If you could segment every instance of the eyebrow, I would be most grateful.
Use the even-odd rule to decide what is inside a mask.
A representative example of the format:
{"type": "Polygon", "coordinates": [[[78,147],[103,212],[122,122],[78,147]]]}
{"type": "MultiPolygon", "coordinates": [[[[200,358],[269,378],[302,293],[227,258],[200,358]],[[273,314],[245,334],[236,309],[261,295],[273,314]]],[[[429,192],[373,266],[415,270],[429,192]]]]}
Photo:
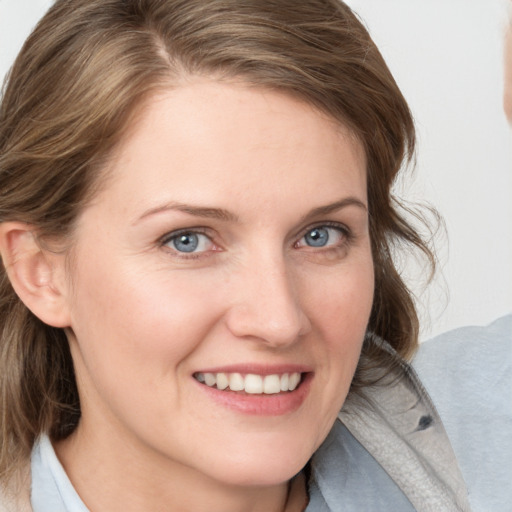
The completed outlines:
{"type": "Polygon", "coordinates": [[[355,197],[351,196],[327,205],[315,208],[308,213],[302,218],[302,222],[306,221],[309,219],[319,217],[330,214],[347,207],[351,206],[355,206],[362,209],[366,212],[368,211],[367,205],[362,201],[355,197]]]}
{"type": "MultiPolygon", "coordinates": [[[[213,219],[229,222],[238,222],[238,216],[228,210],[220,208],[196,206],[178,202],[171,202],[145,211],[135,222],[136,223],[152,215],[167,211],[178,211],[197,217],[213,219]]],[[[348,197],[341,200],[315,208],[302,217],[301,222],[305,222],[309,219],[329,214],[349,206],[355,206],[367,211],[368,209],[364,202],[355,197],[348,197]]]]}
{"type": "Polygon", "coordinates": [[[204,218],[216,219],[221,221],[234,222],[238,222],[238,216],[227,210],[219,208],[195,206],[177,202],[171,202],[158,207],[147,210],[135,221],[136,223],[143,219],[152,215],[167,211],[179,211],[191,215],[204,218]]]}

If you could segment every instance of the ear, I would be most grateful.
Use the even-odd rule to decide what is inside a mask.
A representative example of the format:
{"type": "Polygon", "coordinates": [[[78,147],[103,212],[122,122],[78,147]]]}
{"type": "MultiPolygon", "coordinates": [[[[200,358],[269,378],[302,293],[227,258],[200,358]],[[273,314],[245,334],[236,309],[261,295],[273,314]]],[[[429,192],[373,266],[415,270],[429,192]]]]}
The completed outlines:
{"type": "Polygon", "coordinates": [[[51,252],[41,247],[37,240],[33,226],[19,222],[5,222],[0,225],[0,253],[10,281],[16,293],[29,310],[42,321],[51,326],[64,328],[70,326],[69,310],[67,298],[67,288],[65,270],[65,254],[51,252]]]}

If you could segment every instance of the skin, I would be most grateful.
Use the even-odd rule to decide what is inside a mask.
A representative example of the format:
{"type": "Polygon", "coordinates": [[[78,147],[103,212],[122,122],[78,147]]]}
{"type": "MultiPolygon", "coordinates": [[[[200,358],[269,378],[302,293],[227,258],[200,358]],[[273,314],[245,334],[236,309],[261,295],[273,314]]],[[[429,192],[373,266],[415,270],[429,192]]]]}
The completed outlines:
{"type": "MultiPolygon", "coordinates": [[[[288,96],[233,83],[198,80],[152,98],[109,164],[110,178],[91,205],[79,217],[66,275],[63,296],[70,325],[67,329],[81,398],[82,419],[75,433],[55,449],[77,491],[91,511],[169,510],[190,511],[282,511],[285,507],[290,479],[299,472],[327,435],[345,399],[357,364],[373,298],[373,267],[368,229],[365,160],[361,144],[343,127],[307,105],[288,96]],[[305,364],[312,377],[308,394],[298,409],[284,415],[246,414],[212,400],[192,375],[207,368],[236,364],[305,364]],[[168,237],[181,229],[201,232],[199,251],[184,256],[168,237]],[[329,241],[324,247],[310,247],[304,235],[329,222],[334,225],[328,229],[329,241]],[[314,210],[341,201],[346,202],[331,211],[314,210]],[[180,207],[176,203],[209,209],[207,213],[180,207]]],[[[287,510],[302,510],[305,498],[304,483],[295,486],[287,510]]]]}

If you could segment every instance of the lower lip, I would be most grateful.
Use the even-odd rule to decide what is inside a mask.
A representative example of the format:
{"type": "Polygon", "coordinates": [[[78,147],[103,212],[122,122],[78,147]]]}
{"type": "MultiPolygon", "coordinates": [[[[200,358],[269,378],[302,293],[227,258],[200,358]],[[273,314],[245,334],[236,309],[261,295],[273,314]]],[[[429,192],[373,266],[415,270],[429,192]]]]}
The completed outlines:
{"type": "Polygon", "coordinates": [[[299,409],[305,400],[309,393],[313,377],[313,373],[305,373],[299,386],[293,391],[284,392],[276,394],[250,394],[238,392],[220,390],[195,381],[202,391],[206,393],[212,400],[224,406],[242,413],[251,415],[274,416],[289,414],[299,409]]]}

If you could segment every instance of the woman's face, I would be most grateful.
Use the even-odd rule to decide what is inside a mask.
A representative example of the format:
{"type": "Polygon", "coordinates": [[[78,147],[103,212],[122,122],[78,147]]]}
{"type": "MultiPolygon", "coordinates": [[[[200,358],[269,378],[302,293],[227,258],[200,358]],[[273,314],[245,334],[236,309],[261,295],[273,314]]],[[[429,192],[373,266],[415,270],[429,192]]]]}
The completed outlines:
{"type": "Polygon", "coordinates": [[[194,475],[234,485],[283,483],[301,469],[326,436],[345,400],[357,363],[373,299],[373,268],[368,229],[365,160],[361,145],[347,131],[307,105],[282,94],[234,84],[199,81],[152,98],[110,163],[111,176],[93,203],[79,216],[69,278],[70,342],[78,379],[83,417],[75,436],[86,435],[91,444],[103,445],[103,458],[128,462],[131,456],[141,466],[191,471],[194,475]]]}

